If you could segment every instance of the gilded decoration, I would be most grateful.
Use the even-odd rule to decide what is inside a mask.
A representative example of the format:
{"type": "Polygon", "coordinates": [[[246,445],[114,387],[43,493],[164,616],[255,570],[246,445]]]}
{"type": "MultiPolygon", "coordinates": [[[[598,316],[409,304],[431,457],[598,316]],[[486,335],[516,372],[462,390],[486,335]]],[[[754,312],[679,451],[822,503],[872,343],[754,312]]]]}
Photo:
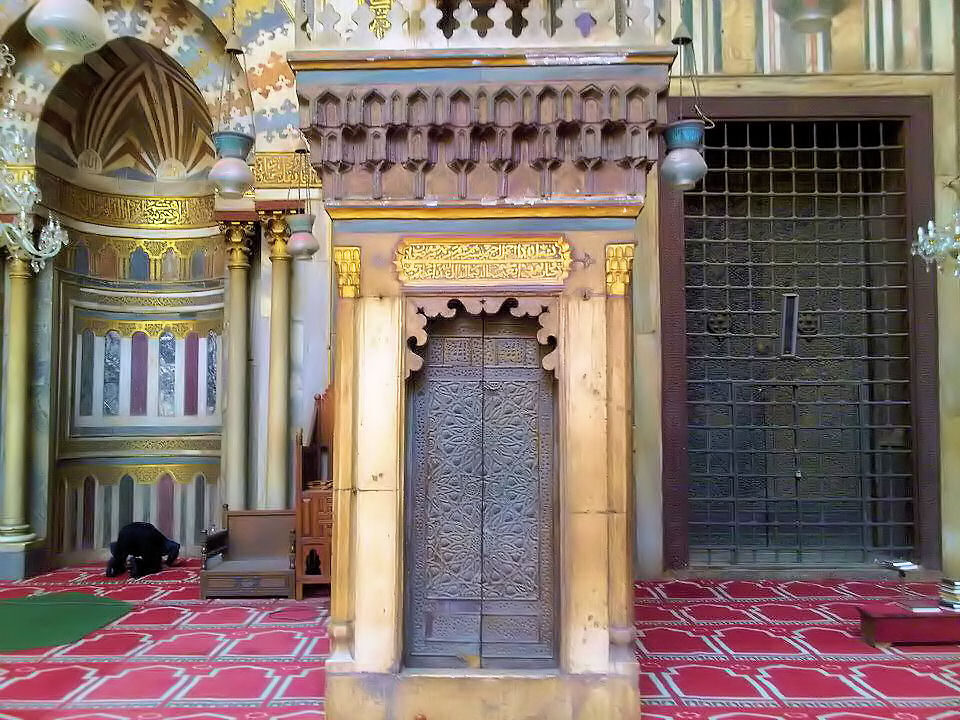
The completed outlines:
{"type": "Polygon", "coordinates": [[[202,475],[209,481],[219,480],[220,466],[219,460],[213,460],[209,462],[131,465],[96,463],[82,463],[62,465],[56,471],[63,482],[69,484],[81,483],[88,477],[92,477],[101,484],[117,484],[126,476],[131,477],[136,484],[154,484],[164,475],[169,475],[178,483],[191,483],[197,475],[202,475]]]}
{"type": "Polygon", "coordinates": [[[483,285],[562,285],[570,272],[571,258],[570,246],[562,237],[532,236],[493,239],[487,238],[440,237],[406,238],[398,246],[395,263],[401,282],[410,286],[432,286],[449,283],[483,285]]]}
{"type": "Polygon", "coordinates": [[[221,223],[221,226],[229,255],[227,263],[228,268],[249,268],[249,256],[251,252],[249,241],[254,229],[253,224],[238,222],[221,223]]]}
{"type": "Polygon", "coordinates": [[[36,169],[34,165],[7,165],[7,168],[11,174],[14,181],[18,183],[35,180],[36,174],[36,169]]]}
{"type": "Polygon", "coordinates": [[[607,293],[611,295],[624,296],[630,283],[635,249],[633,243],[624,243],[622,244],[610,244],[606,246],[605,255],[605,266],[607,293]]]}
{"type": "Polygon", "coordinates": [[[361,251],[359,247],[351,246],[339,246],[334,248],[334,260],[337,272],[337,284],[340,297],[349,298],[359,297],[360,289],[361,257],[361,251]]]}
{"type": "Polygon", "coordinates": [[[148,456],[182,455],[186,456],[207,455],[219,455],[221,451],[220,437],[183,435],[182,436],[162,437],[68,437],[61,440],[60,449],[61,456],[80,457],[88,457],[148,456]]]}
{"type": "MultiPolygon", "coordinates": [[[[97,295],[96,301],[99,305],[138,309],[146,307],[171,308],[193,307],[203,301],[191,295],[168,295],[151,293],[152,294],[97,295]]],[[[218,297],[217,303],[221,302],[218,297]]]]}
{"type": "Polygon", "coordinates": [[[140,331],[150,337],[157,337],[163,333],[168,332],[179,338],[184,338],[192,333],[196,333],[200,336],[205,336],[212,332],[218,334],[222,333],[223,321],[222,317],[201,318],[194,320],[175,320],[171,321],[157,320],[123,320],[119,319],[84,316],[79,316],[77,323],[77,331],[81,333],[90,330],[97,336],[101,337],[112,331],[118,332],[122,337],[130,337],[140,331]]]}
{"type": "Polygon", "coordinates": [[[321,184],[320,178],[313,167],[303,161],[302,156],[293,152],[270,152],[266,153],[256,153],[254,168],[255,187],[260,189],[319,188],[321,184]]]}
{"type": "Polygon", "coordinates": [[[215,225],[213,195],[194,197],[149,197],[112,194],[85,189],[62,180],[42,170],[38,170],[37,179],[46,205],[63,214],[78,220],[119,227],[181,229],[209,227],[215,225]]]}
{"type": "Polygon", "coordinates": [[[88,255],[88,274],[110,279],[130,279],[130,258],[138,248],[146,254],[149,264],[149,282],[199,280],[221,278],[223,269],[222,260],[223,251],[221,235],[180,238],[138,238],[109,236],[71,231],[72,244],[61,257],[60,267],[72,270],[76,268],[76,254],[80,248],[86,248],[88,255]],[[202,277],[194,277],[192,263],[197,252],[204,254],[205,258],[202,277]]]}
{"type": "MultiPolygon", "coordinates": [[[[415,347],[424,347],[428,339],[427,324],[430,319],[455,317],[461,310],[470,315],[494,315],[507,306],[511,315],[517,318],[529,317],[537,319],[540,327],[537,333],[537,341],[543,346],[559,340],[559,325],[558,302],[556,296],[520,296],[513,298],[507,296],[487,297],[464,296],[454,298],[444,297],[408,298],[405,305],[404,324],[405,351],[404,356],[404,377],[409,378],[411,374],[422,369],[423,357],[414,351],[415,347]]],[[[559,346],[543,357],[541,366],[556,376],[559,372],[559,346]]]]}

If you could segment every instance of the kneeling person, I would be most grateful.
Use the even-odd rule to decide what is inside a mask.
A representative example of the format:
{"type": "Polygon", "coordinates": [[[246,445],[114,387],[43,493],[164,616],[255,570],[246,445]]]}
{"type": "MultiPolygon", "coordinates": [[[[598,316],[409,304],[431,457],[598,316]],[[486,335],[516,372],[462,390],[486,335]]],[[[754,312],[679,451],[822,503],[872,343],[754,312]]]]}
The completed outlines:
{"type": "Polygon", "coordinates": [[[138,578],[161,570],[164,556],[168,566],[172,566],[178,558],[180,545],[174,541],[168,539],[152,524],[144,522],[133,522],[121,528],[116,541],[110,544],[111,557],[107,565],[106,574],[109,578],[117,576],[129,569],[131,577],[138,578]]]}

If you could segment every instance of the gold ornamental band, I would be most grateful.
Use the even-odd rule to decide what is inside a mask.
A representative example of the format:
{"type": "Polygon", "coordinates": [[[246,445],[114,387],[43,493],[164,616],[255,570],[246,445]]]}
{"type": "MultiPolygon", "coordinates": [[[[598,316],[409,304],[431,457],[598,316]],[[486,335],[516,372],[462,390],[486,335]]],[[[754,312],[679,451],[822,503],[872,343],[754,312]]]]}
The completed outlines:
{"type": "Polygon", "coordinates": [[[562,285],[570,271],[571,255],[569,244],[560,236],[550,237],[531,236],[527,237],[449,237],[404,238],[397,250],[395,263],[401,282],[408,285],[434,285],[438,283],[471,281],[486,285],[506,283],[510,284],[523,283],[553,285],[562,285]]]}
{"type": "Polygon", "coordinates": [[[149,228],[192,229],[216,226],[213,195],[194,197],[154,197],[121,195],[94,191],[79,187],[38,169],[37,180],[46,206],[77,220],[118,227],[145,229],[149,228]]]}
{"type": "Polygon", "coordinates": [[[205,337],[211,333],[222,334],[223,322],[222,317],[199,318],[195,320],[183,321],[122,320],[110,318],[88,317],[80,316],[77,321],[77,332],[81,333],[89,329],[96,337],[102,337],[113,330],[123,337],[131,337],[137,333],[143,333],[149,337],[158,337],[165,333],[169,333],[178,338],[184,339],[189,335],[195,333],[199,336],[205,337]]]}

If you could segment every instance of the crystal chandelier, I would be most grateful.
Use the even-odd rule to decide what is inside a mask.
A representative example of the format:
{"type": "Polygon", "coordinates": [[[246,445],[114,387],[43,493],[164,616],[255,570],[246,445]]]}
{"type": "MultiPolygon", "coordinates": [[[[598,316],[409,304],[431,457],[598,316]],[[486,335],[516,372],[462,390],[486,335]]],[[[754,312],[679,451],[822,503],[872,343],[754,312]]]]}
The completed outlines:
{"type": "Polygon", "coordinates": [[[916,240],[911,249],[911,253],[926,262],[928,272],[931,266],[936,266],[938,271],[942,271],[945,264],[951,260],[955,262],[954,275],[960,278],[960,265],[956,264],[960,251],[960,209],[954,212],[953,223],[938,227],[934,220],[930,220],[927,225],[918,227],[916,240]]]}
{"type": "MultiPolygon", "coordinates": [[[[911,248],[911,255],[918,257],[926,263],[928,272],[934,265],[939,272],[950,262],[954,262],[954,275],[960,278],[960,263],[956,263],[960,257],[960,208],[954,212],[952,223],[945,224],[940,226],[932,219],[924,226],[917,227],[917,237],[911,248]]],[[[960,195],[960,175],[943,186],[952,189],[960,195]]]]}
{"type": "MultiPolygon", "coordinates": [[[[55,256],[68,242],[67,233],[51,212],[46,224],[35,240],[32,214],[35,206],[40,200],[40,191],[31,173],[18,172],[15,166],[24,164],[30,157],[24,134],[20,126],[23,120],[22,115],[15,110],[15,97],[9,92],[0,111],[0,212],[13,214],[13,221],[0,223],[0,246],[5,247],[9,253],[30,261],[35,272],[41,270],[46,260],[55,256]]],[[[0,44],[0,82],[12,76],[12,69],[16,61],[14,56],[7,45],[0,44]]]]}

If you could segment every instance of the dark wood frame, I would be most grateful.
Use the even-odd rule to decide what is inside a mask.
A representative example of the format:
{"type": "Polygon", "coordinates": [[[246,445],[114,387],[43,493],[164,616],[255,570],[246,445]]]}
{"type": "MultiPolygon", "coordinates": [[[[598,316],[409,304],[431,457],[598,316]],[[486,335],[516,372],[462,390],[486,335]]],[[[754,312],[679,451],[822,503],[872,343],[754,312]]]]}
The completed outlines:
{"type": "MultiPolygon", "coordinates": [[[[660,250],[662,371],[663,511],[665,569],[682,569],[689,566],[689,521],[687,438],[685,278],[683,236],[683,209],[681,193],[660,186],[660,250]]],[[[932,100],[929,96],[708,98],[703,104],[712,118],[730,120],[892,119],[904,122],[905,165],[908,231],[926,222],[934,213],[932,100]]],[[[915,515],[918,559],[927,570],[940,568],[940,476],[936,274],[927,272],[920,262],[913,262],[910,271],[909,303],[915,488],[915,515]]],[[[679,99],[668,99],[668,117],[676,120],[680,109],[679,99]]],[[[909,232],[904,242],[913,242],[909,232]]]]}

